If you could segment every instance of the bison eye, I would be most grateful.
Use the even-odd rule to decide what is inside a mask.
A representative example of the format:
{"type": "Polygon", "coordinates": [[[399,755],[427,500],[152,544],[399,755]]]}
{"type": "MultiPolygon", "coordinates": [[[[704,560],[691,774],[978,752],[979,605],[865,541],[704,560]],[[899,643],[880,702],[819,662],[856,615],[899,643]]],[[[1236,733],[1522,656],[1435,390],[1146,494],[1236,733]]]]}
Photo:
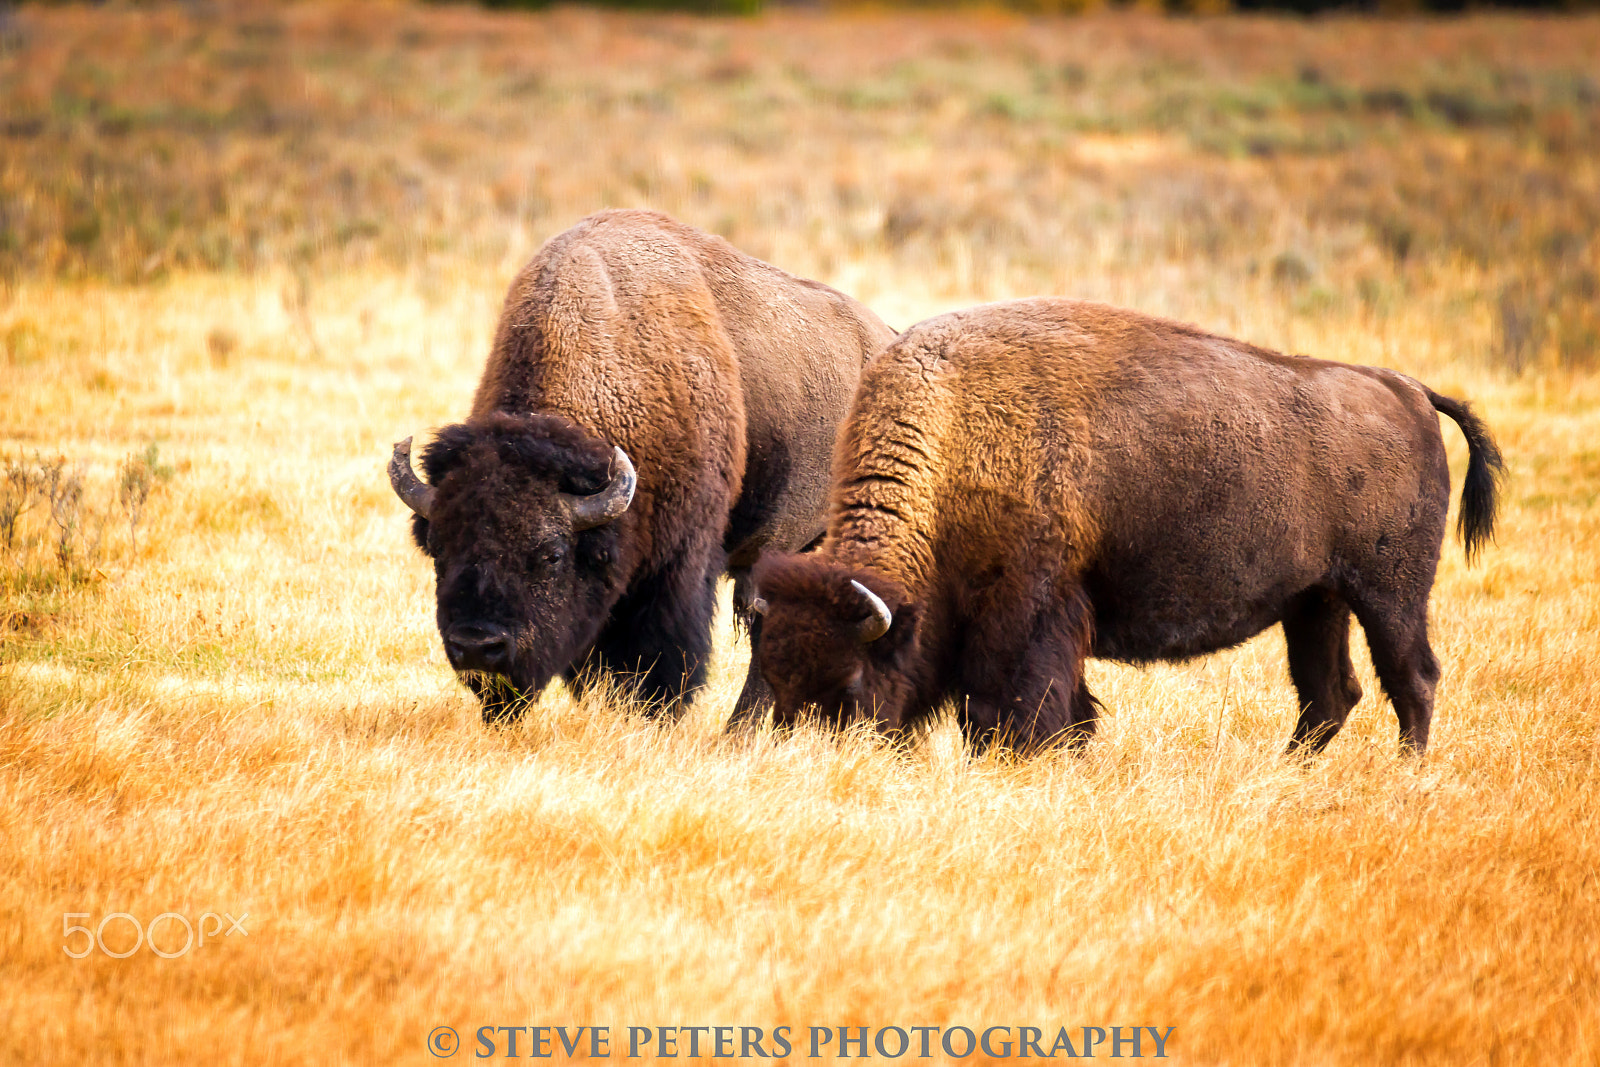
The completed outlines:
{"type": "Polygon", "coordinates": [[[559,564],[565,558],[566,546],[560,543],[554,543],[541,547],[532,554],[529,561],[531,568],[550,568],[559,564]]]}

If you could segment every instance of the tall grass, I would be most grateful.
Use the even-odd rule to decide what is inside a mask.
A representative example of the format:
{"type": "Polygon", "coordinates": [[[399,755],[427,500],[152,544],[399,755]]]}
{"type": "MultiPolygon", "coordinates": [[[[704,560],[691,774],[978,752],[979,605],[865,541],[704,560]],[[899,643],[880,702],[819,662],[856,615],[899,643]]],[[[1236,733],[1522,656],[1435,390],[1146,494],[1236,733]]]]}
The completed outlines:
{"type": "MultiPolygon", "coordinates": [[[[1173,1026],[1168,1052],[1183,1063],[1576,1063],[1600,1060],[1600,847],[1595,836],[1600,709],[1600,382],[1589,375],[1596,119],[1586,80],[1600,21],[1482,16],[1444,23],[778,15],[738,23],[574,11],[511,17],[458,8],[251,6],[147,10],[24,9],[0,30],[0,262],[0,455],[23,464],[62,459],[109,520],[95,571],[67,577],[35,506],[0,569],[0,1062],[426,1062],[429,1030],[453,1025],[470,1059],[477,1026],[610,1025],[616,1054],[630,1024],[792,1026],[846,1025],[1173,1026]],[[390,441],[465,413],[508,275],[543,239],[606,203],[657,206],[866,298],[896,325],[972,300],[1048,291],[1110,299],[1297,351],[1400,368],[1479,406],[1512,466],[1499,540],[1472,569],[1447,545],[1431,621],[1444,674],[1429,757],[1408,764],[1358,638],[1364,699],[1326,757],[1303,769],[1280,761],[1295,703],[1275,631],[1217,657],[1147,670],[1090,666],[1110,718],[1083,758],[967,755],[946,723],[903,752],[859,735],[721,738],[747,653],[724,618],[711,688],[682,723],[661,728],[604,694],[579,703],[557,688],[519,728],[487,732],[444,662],[432,624],[432,581],[382,473],[390,441]],[[245,916],[246,935],[216,936],[180,957],[68,955],[62,920],[93,926],[115,913],[245,916]],[[131,522],[124,487],[143,460],[149,488],[131,522]]],[[[134,942],[120,919],[102,932],[113,953],[134,942]]],[[[1456,489],[1466,448],[1446,424],[1456,489]]]]}

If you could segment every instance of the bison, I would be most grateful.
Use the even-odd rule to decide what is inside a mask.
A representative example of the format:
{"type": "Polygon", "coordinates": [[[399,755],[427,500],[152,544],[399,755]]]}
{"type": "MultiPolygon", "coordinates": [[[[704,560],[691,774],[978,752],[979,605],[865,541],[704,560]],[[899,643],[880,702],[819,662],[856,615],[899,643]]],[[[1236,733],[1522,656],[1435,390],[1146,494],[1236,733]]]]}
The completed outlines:
{"type": "Polygon", "coordinates": [[[951,698],[968,741],[1001,739],[1027,750],[1057,739],[1080,745],[1095,729],[1099,705],[1084,683],[1088,655],[1136,664],[1181,660],[1229,647],[1281,622],[1301,710],[1289,749],[1310,753],[1326,747],[1362,694],[1349,655],[1349,616],[1363,624],[1379,679],[1396,709],[1403,746],[1425,749],[1440,669],[1427,637],[1427,608],[1446,523],[1450,476],[1436,411],[1458,423],[1470,448],[1459,526],[1469,560],[1492,535],[1501,458],[1484,424],[1462,404],[1393,371],[1285,355],[1142,314],[1068,299],[1034,299],[988,305],[932,318],[906,331],[865,372],[835,448],[827,536],[813,556],[773,553],[754,570],[765,630],[758,663],[776,698],[775,721],[786,725],[808,706],[836,724],[860,715],[893,734],[951,698]]]}
{"type": "MultiPolygon", "coordinates": [[[[514,719],[557,674],[581,689],[597,671],[612,674],[657,712],[679,706],[705,679],[717,580],[726,571],[735,578],[735,607],[748,617],[749,571],[763,549],[797,550],[821,536],[832,441],[865,361],[894,335],[868,308],[828,286],[789,275],[711,236],[649,211],[599,212],[550,240],[512,282],[468,420],[442,429],[421,456],[425,482],[411,469],[410,438],[396,445],[389,472],[394,491],[414,511],[414,541],[434,561],[438,627],[449,662],[480,699],[486,722],[514,719]]],[[[753,710],[768,698],[752,669],[737,706],[753,710]]],[[[759,643],[760,620],[750,620],[753,643],[759,643]]]]}

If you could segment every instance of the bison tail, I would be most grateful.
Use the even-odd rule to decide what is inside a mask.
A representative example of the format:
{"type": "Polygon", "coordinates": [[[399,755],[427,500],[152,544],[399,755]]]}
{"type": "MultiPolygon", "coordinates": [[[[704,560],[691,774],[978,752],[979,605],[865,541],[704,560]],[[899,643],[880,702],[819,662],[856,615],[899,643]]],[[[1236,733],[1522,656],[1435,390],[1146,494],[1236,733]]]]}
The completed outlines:
{"type": "Polygon", "coordinates": [[[1428,390],[1427,395],[1433,407],[1457,423],[1468,443],[1469,458],[1457,528],[1470,564],[1484,544],[1493,539],[1500,478],[1505,474],[1503,458],[1487,427],[1471,410],[1466,402],[1443,396],[1428,390]]]}

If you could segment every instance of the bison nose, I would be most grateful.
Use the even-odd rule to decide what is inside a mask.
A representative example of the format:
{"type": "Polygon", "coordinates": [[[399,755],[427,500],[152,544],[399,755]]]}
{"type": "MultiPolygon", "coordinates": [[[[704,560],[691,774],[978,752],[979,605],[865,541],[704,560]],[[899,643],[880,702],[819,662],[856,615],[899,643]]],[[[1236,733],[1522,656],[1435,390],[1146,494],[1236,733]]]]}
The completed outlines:
{"type": "Polygon", "coordinates": [[[507,673],[512,663],[514,644],[513,636],[503,627],[480,623],[464,623],[451,626],[444,638],[447,654],[453,666],[460,670],[479,670],[497,673],[507,673]]]}

